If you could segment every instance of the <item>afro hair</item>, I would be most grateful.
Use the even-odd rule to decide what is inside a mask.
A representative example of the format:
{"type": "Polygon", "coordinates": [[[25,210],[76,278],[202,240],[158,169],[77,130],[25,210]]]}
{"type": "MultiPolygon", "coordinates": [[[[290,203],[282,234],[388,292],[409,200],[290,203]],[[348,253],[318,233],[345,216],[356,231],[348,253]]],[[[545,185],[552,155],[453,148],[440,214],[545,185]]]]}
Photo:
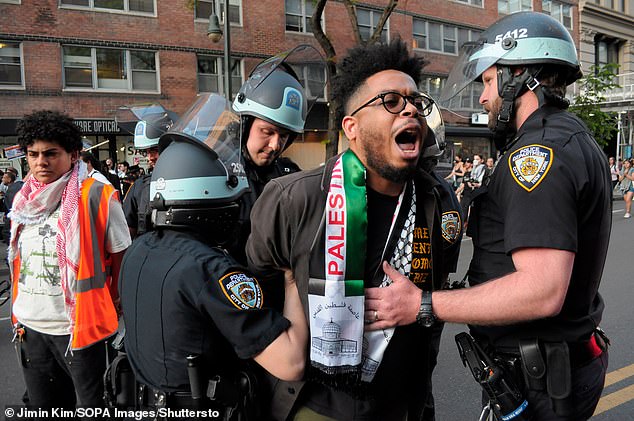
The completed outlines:
{"type": "Polygon", "coordinates": [[[78,127],[68,115],[56,111],[46,110],[41,110],[25,116],[17,122],[16,129],[18,136],[18,144],[25,153],[29,146],[33,145],[35,141],[42,140],[56,143],[62,147],[67,152],[71,152],[80,151],[83,147],[81,132],[78,127]]]}
{"type": "Polygon", "coordinates": [[[397,70],[410,75],[418,87],[420,82],[422,69],[427,63],[423,58],[410,54],[405,43],[399,37],[387,44],[360,45],[349,50],[347,55],[337,64],[337,73],[332,82],[332,97],[340,100],[340,107],[337,111],[337,120],[340,124],[345,115],[348,102],[369,77],[382,71],[389,70],[397,70]]]}

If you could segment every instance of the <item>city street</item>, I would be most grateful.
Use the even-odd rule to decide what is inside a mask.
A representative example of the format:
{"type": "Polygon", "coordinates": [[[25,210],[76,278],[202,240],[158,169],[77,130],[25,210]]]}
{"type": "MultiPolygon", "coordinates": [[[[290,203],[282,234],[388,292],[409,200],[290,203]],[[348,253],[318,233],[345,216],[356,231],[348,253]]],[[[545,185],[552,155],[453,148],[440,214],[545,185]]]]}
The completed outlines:
{"type": "MultiPolygon", "coordinates": [[[[632,309],[633,268],[634,230],[634,220],[623,218],[624,203],[617,199],[614,204],[612,235],[601,291],[606,302],[606,309],[602,326],[612,340],[609,372],[605,390],[594,420],[634,420],[634,362],[632,326],[634,325],[634,313],[632,309]]],[[[458,421],[477,420],[480,414],[480,391],[473,378],[460,361],[454,340],[455,333],[467,330],[463,325],[448,325],[444,331],[439,364],[435,373],[434,388],[437,405],[437,421],[458,421]]],[[[0,410],[6,405],[18,404],[25,389],[16,361],[14,350],[10,341],[12,336],[7,303],[0,310],[0,410]]],[[[465,273],[472,250],[470,239],[464,238],[461,258],[457,276],[462,277],[465,273]]],[[[0,279],[9,278],[3,262],[0,279]]],[[[490,311],[496,311],[493,305],[490,311]]]]}

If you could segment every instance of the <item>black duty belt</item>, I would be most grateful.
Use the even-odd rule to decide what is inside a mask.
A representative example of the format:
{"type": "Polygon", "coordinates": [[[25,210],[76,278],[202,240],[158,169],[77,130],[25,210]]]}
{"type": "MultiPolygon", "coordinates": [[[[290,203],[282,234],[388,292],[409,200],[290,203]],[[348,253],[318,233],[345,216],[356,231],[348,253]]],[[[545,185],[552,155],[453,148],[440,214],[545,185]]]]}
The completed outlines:
{"type": "MultiPolygon", "coordinates": [[[[599,356],[607,349],[606,342],[601,335],[595,332],[591,336],[589,340],[577,342],[567,342],[570,359],[570,364],[572,368],[579,367],[599,356]]],[[[489,343],[483,338],[478,338],[477,341],[484,349],[489,351],[496,355],[510,357],[520,357],[518,346],[496,346],[489,343]]]]}
{"type": "Polygon", "coordinates": [[[195,409],[208,408],[209,404],[208,400],[201,401],[197,399],[193,399],[189,391],[184,391],[166,392],[140,383],[137,388],[137,404],[142,407],[156,408],[195,409]]]}

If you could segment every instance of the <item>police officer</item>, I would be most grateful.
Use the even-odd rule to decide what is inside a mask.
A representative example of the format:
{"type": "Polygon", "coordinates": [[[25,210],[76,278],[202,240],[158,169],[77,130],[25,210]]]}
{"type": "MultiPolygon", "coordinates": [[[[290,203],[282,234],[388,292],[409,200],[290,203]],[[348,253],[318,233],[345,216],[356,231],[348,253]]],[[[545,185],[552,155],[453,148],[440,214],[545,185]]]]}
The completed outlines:
{"type": "Polygon", "coordinates": [[[233,103],[233,110],[241,116],[243,153],[246,173],[251,191],[242,197],[237,240],[229,248],[230,254],[242,263],[246,264],[245,244],[250,233],[250,215],[253,205],[268,182],[272,179],[299,171],[300,167],[289,158],[280,156],[292,143],[297,136],[303,133],[307,110],[307,101],[304,89],[294,71],[284,63],[279,66],[259,84],[262,68],[267,68],[263,62],[252,73],[250,77],[242,86],[233,103]],[[294,102],[289,103],[285,102],[289,91],[298,94],[294,102]]]}
{"type": "Polygon", "coordinates": [[[241,374],[244,370],[242,359],[252,358],[278,378],[299,379],[303,373],[307,327],[294,280],[286,277],[285,304],[283,315],[262,306],[266,299],[257,280],[220,247],[233,237],[238,216],[238,201],[248,186],[240,161],[239,118],[231,112],[229,102],[217,95],[202,96],[186,120],[161,137],[159,146],[162,152],[153,172],[151,182],[152,205],[156,229],[136,240],[126,254],[121,271],[120,285],[124,318],[126,327],[125,346],[132,368],[140,384],[138,402],[143,408],[213,408],[224,412],[220,417],[253,412],[254,380],[249,374],[241,374]],[[221,118],[214,122],[207,119],[220,114],[221,118]]]}
{"type": "MultiPolygon", "coordinates": [[[[479,101],[489,113],[489,125],[502,155],[485,191],[474,199],[468,234],[473,237],[474,253],[468,273],[471,288],[457,291],[436,291],[425,298],[424,312],[431,323],[436,318],[450,322],[470,324],[471,334],[489,354],[506,364],[509,377],[518,385],[528,405],[520,407],[536,420],[586,420],[592,415],[602,391],[608,358],[605,338],[596,329],[601,320],[604,304],[598,290],[607,251],[611,224],[611,189],[607,159],[583,122],[566,110],[565,87],[582,76],[576,50],[569,32],[556,20],[542,13],[526,12],[505,16],[485,31],[478,42],[466,46],[448,79],[441,101],[450,99],[473,80],[480,79],[485,87],[479,101]]],[[[392,270],[390,276],[399,277],[392,270]]]]}
{"type": "Polygon", "coordinates": [[[170,112],[165,113],[152,116],[148,115],[145,120],[141,120],[136,124],[134,134],[134,145],[137,150],[142,150],[146,151],[149,163],[149,173],[142,176],[135,181],[129,189],[124,197],[123,206],[124,212],[131,236],[133,239],[151,229],[149,201],[150,201],[150,182],[151,172],[157,162],[159,155],[159,151],[158,144],[160,135],[167,131],[173,125],[176,116],[170,112]]]}

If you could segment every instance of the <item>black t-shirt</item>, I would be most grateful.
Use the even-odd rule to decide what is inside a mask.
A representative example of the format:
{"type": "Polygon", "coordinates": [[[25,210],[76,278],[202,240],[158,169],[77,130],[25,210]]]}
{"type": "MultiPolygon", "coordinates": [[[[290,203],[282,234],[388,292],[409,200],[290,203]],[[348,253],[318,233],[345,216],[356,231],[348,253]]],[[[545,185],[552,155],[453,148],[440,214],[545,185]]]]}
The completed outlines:
{"type": "MultiPolygon", "coordinates": [[[[384,355],[378,370],[368,389],[362,393],[362,397],[353,397],[351,393],[332,389],[317,383],[309,382],[301,394],[311,397],[304,404],[319,413],[338,420],[373,421],[403,420],[409,410],[416,412],[415,406],[424,406],[428,363],[429,359],[430,330],[415,324],[397,327],[384,355]]],[[[383,281],[382,260],[390,261],[407,215],[408,206],[403,206],[399,214],[389,243],[386,248],[391,223],[398,201],[398,197],[385,196],[367,187],[368,221],[364,285],[367,287],[377,286],[383,281]]],[[[413,257],[412,266],[416,259],[430,261],[431,242],[425,222],[422,204],[417,204],[416,231],[413,244],[417,244],[413,257]]],[[[431,280],[431,265],[422,271],[425,278],[431,280]]],[[[403,199],[404,204],[410,204],[411,198],[409,191],[403,199]]]]}
{"type": "Polygon", "coordinates": [[[383,279],[382,260],[389,260],[389,256],[383,257],[386,243],[390,228],[389,224],[384,221],[391,221],[397,205],[398,197],[383,195],[367,187],[367,201],[368,205],[367,216],[368,221],[365,271],[364,278],[366,287],[374,287],[379,286],[383,279]]]}
{"type": "Polygon", "coordinates": [[[536,336],[572,342],[588,338],[592,330],[600,321],[604,305],[598,290],[606,256],[611,225],[611,187],[609,170],[606,157],[581,121],[569,113],[551,108],[541,108],[530,116],[520,129],[516,139],[501,158],[490,179],[486,192],[475,199],[469,226],[473,234],[474,254],[469,271],[470,284],[478,284],[515,271],[510,253],[521,248],[548,248],[576,252],[569,288],[560,314],[551,318],[515,325],[499,327],[472,327],[472,331],[502,346],[516,344],[518,336],[536,336]]]}
{"type": "Polygon", "coordinates": [[[125,253],[120,276],[120,295],[126,328],[125,347],[135,374],[141,382],[167,392],[189,389],[186,359],[187,355],[201,355],[209,375],[231,373],[238,364],[238,358],[250,358],[262,351],[289,326],[289,321],[271,309],[263,307],[265,299],[257,280],[244,271],[233,259],[220,249],[209,247],[191,234],[169,230],[162,230],[145,234],[137,239],[125,253]]]}

